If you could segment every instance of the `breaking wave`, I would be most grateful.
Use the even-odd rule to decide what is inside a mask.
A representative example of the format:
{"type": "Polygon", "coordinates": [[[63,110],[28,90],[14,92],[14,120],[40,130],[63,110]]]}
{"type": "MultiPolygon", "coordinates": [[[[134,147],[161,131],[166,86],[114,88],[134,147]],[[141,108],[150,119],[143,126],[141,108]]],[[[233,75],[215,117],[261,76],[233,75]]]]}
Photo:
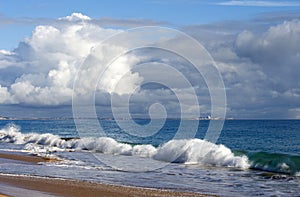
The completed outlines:
{"type": "Polygon", "coordinates": [[[300,170],[300,157],[296,156],[280,154],[274,154],[261,152],[257,153],[245,153],[236,155],[228,148],[222,144],[217,145],[207,141],[199,139],[189,139],[171,140],[157,147],[150,144],[132,145],[133,144],[122,143],[108,137],[72,139],[67,140],[53,134],[21,133],[19,127],[15,125],[10,125],[0,130],[0,142],[19,144],[23,144],[25,149],[35,154],[42,153],[49,153],[57,151],[83,151],[98,152],[106,154],[135,156],[144,157],[167,162],[202,165],[207,166],[218,166],[233,167],[243,169],[254,169],[266,171],[285,173],[293,175],[299,174],[300,170]]]}
{"type": "Polygon", "coordinates": [[[251,167],[251,169],[260,170],[264,171],[275,172],[293,175],[299,176],[300,174],[300,156],[293,155],[280,153],[257,152],[256,152],[252,153],[247,153],[247,155],[250,161],[251,167]]]}

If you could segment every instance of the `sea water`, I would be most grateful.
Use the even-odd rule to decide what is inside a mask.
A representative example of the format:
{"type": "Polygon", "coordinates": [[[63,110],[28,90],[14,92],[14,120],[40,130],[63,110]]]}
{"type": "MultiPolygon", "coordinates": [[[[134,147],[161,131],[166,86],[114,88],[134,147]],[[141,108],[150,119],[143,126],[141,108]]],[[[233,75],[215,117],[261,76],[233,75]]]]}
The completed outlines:
{"type": "MultiPolygon", "coordinates": [[[[179,120],[167,120],[162,128],[153,135],[145,137],[131,135],[123,129],[113,120],[98,120],[106,134],[99,136],[91,121],[85,121],[86,132],[84,136],[77,132],[73,119],[67,120],[0,120],[0,151],[12,151],[16,154],[30,154],[58,158],[60,162],[48,162],[37,165],[21,162],[13,162],[3,159],[0,165],[0,172],[5,174],[30,175],[49,177],[78,179],[97,182],[154,188],[171,189],[179,191],[189,191],[226,196],[252,196],[256,195],[275,196],[300,196],[300,120],[226,120],[220,136],[216,143],[203,140],[210,121],[200,120],[198,130],[193,138],[183,139],[173,139],[180,124],[179,120]]],[[[184,129],[187,133],[192,129],[187,125],[193,125],[195,120],[180,120],[186,123],[184,129]]],[[[137,124],[147,125],[150,120],[135,120],[137,124]]],[[[122,124],[128,124],[130,129],[130,121],[123,120],[122,124]]]]}

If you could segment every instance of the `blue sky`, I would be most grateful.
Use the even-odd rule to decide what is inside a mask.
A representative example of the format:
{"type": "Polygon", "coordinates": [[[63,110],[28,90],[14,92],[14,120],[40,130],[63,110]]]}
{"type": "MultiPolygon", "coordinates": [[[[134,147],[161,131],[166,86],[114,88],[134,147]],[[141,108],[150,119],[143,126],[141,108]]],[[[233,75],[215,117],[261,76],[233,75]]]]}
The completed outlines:
{"type": "Polygon", "coordinates": [[[177,0],[173,1],[153,0],[130,1],[114,0],[95,1],[87,0],[88,1],[78,0],[73,1],[67,0],[53,0],[49,1],[43,0],[29,0],[25,1],[13,0],[0,2],[1,36],[0,41],[2,49],[12,49],[26,36],[30,36],[33,28],[36,24],[29,24],[21,21],[27,20],[37,24],[37,19],[54,19],[69,15],[74,12],[79,12],[94,18],[107,18],[130,19],[147,19],[169,23],[174,26],[205,24],[215,22],[236,20],[240,21],[253,19],[261,14],[282,11],[296,11],[300,10],[300,5],[299,1],[257,1],[253,0],[245,1],[211,0],[213,1],[203,0],[177,0]],[[7,23],[8,19],[12,23],[7,23]]]}
{"type": "MultiPolygon", "coordinates": [[[[41,0],[13,0],[0,2],[0,115],[23,117],[27,115],[33,117],[41,117],[72,116],[72,98],[74,77],[80,68],[83,59],[89,56],[92,48],[97,46],[110,35],[121,32],[128,28],[151,25],[164,26],[181,30],[194,38],[202,44],[210,54],[216,63],[224,81],[227,98],[227,113],[228,117],[251,118],[300,118],[300,83],[298,76],[300,72],[300,2],[293,0],[282,1],[254,0],[214,0],[210,1],[200,0],[186,0],[164,1],[160,0],[122,1],[87,1],[53,0],[49,1],[41,0]]],[[[194,70],[186,63],[179,61],[171,55],[160,52],[142,50],[121,59],[119,63],[125,68],[133,69],[133,65],[141,63],[159,60],[171,63],[178,69],[189,76],[192,86],[198,91],[197,96],[201,102],[201,109],[204,115],[210,114],[209,95],[205,95],[208,87],[202,87],[202,83],[195,83],[198,79],[194,78],[194,70]]],[[[134,92],[133,101],[135,114],[141,116],[146,114],[152,101],[157,101],[166,105],[171,114],[177,116],[179,111],[174,96],[167,89],[151,84],[138,92],[134,92]]],[[[96,101],[109,116],[110,112],[110,99],[115,93],[122,104],[125,98],[125,94],[133,90],[136,84],[141,83],[142,75],[137,71],[131,72],[121,92],[113,92],[114,82],[120,73],[120,66],[110,70],[105,77],[105,83],[98,93],[96,101]]],[[[174,84],[178,88],[190,99],[188,92],[173,76],[165,77],[169,73],[159,72],[151,76],[166,78],[170,84],[174,84]]],[[[191,48],[178,40],[178,48],[193,52],[191,48]]],[[[185,110],[193,111],[193,105],[186,105],[185,110]]],[[[83,80],[90,82],[92,75],[98,73],[93,73],[83,80]]],[[[125,42],[134,43],[138,40],[132,39],[125,42]]]]}

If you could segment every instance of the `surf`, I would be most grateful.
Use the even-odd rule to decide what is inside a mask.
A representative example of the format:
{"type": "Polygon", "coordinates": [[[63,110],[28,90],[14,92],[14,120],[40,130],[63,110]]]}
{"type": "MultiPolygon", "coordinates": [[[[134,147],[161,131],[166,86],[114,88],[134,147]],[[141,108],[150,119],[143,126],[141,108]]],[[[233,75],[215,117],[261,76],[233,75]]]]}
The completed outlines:
{"type": "Polygon", "coordinates": [[[11,124],[0,130],[0,142],[19,144],[24,145],[24,149],[35,154],[47,153],[48,154],[59,151],[86,151],[107,154],[144,157],[166,162],[179,163],[187,165],[213,166],[238,168],[243,170],[250,169],[293,175],[299,175],[300,169],[300,156],[276,153],[260,152],[234,151],[222,144],[216,144],[200,139],[195,138],[191,139],[174,139],[161,144],[158,147],[151,144],[132,144],[124,142],[119,142],[112,138],[108,137],[95,137],[73,138],[64,139],[59,136],[48,133],[43,134],[35,133],[22,133],[19,126],[11,124]]]}

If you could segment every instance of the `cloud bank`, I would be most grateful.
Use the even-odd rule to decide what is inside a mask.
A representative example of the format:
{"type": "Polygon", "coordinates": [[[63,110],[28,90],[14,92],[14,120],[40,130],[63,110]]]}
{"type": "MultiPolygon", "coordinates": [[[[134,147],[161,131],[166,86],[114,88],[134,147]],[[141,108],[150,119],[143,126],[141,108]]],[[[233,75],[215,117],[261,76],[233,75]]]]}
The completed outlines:
{"type": "MultiPolygon", "coordinates": [[[[184,27],[183,30],[194,37],[207,48],[216,62],[224,80],[226,88],[228,105],[228,116],[239,118],[300,118],[300,83],[298,79],[300,55],[300,20],[293,19],[261,28],[261,23],[258,25],[229,27],[225,25],[219,25],[184,27]]],[[[125,31],[118,28],[105,28],[100,26],[91,18],[79,13],[75,13],[70,16],[60,18],[50,24],[36,26],[31,36],[26,38],[12,51],[0,50],[0,105],[5,106],[14,105],[30,107],[48,107],[71,106],[74,78],[83,62],[102,41],[110,36],[125,31]]],[[[197,91],[201,112],[209,115],[210,108],[209,93],[203,79],[199,79],[187,62],[166,52],[148,49],[129,53],[117,59],[101,79],[101,85],[97,86],[96,103],[103,108],[110,108],[110,99],[113,94],[118,101],[120,109],[122,109],[125,95],[133,93],[131,112],[137,114],[147,114],[150,104],[159,103],[164,105],[170,113],[177,114],[182,113],[178,107],[178,100],[171,90],[158,84],[141,85],[144,78],[134,66],[144,62],[162,62],[174,65],[181,72],[189,76],[190,83],[197,91]],[[129,71],[117,90],[115,87],[126,71],[129,71]]],[[[177,81],[175,77],[162,72],[154,74],[158,78],[166,78],[187,100],[184,109],[184,113],[192,113],[197,107],[189,103],[189,89],[177,81]]],[[[89,70],[82,81],[83,88],[81,94],[87,94],[95,81],[98,83],[99,71],[89,70]]],[[[96,51],[98,64],[111,53],[118,53],[121,49],[114,46],[104,46],[96,51]]],[[[135,42],[138,40],[124,40],[124,42],[135,42]]],[[[180,45],[178,41],[178,47],[184,47],[180,45]]],[[[105,69],[105,65],[99,69],[105,69]]]]}
{"type": "Polygon", "coordinates": [[[296,115],[299,108],[299,89],[300,85],[297,77],[299,70],[300,47],[298,45],[300,37],[299,31],[300,25],[299,19],[288,20],[290,21],[279,22],[275,25],[267,26],[262,27],[260,22],[257,24],[250,24],[242,29],[240,24],[227,24],[226,29],[219,24],[208,26],[196,26],[187,28],[187,32],[194,36],[199,40],[202,40],[204,44],[211,53],[218,65],[224,79],[226,88],[228,105],[228,116],[248,118],[297,118],[300,114],[296,115]]]}

